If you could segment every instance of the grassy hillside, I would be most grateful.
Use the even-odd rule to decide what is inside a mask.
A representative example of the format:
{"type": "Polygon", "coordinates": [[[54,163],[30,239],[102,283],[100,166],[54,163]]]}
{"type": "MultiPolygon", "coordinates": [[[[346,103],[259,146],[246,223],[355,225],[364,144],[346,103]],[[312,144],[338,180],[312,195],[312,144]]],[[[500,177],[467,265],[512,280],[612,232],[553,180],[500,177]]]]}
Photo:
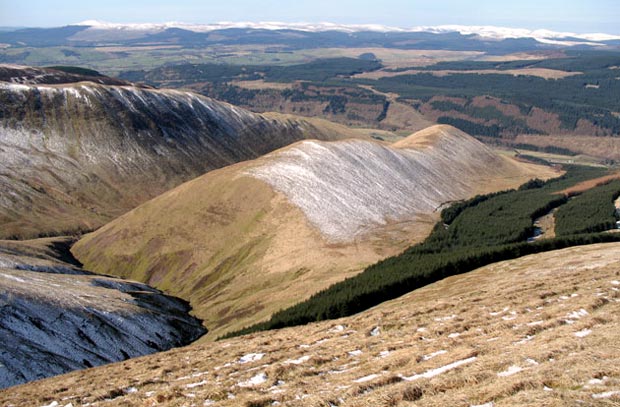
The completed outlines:
{"type": "Polygon", "coordinates": [[[101,406],[113,404],[130,406],[161,405],[182,406],[198,402],[226,406],[257,406],[274,404],[307,407],[331,404],[341,407],[368,406],[472,406],[492,403],[496,406],[569,405],[613,406],[619,402],[620,356],[616,348],[620,340],[619,273],[620,244],[614,243],[578,247],[529,256],[488,266],[464,275],[450,277],[352,317],[252,335],[208,344],[200,344],[0,391],[0,405],[48,405],[54,402],[101,406]]]}
{"type": "Polygon", "coordinates": [[[537,174],[553,176],[552,170],[519,163],[500,157],[467,135],[446,127],[438,127],[412,136],[393,148],[377,143],[350,140],[331,143],[302,142],[259,159],[214,171],[161,195],[81,239],[71,250],[90,270],[140,280],[189,300],[210,331],[209,338],[214,339],[219,335],[268,318],[271,314],[360,271],[378,260],[397,253],[428,236],[439,214],[435,209],[446,201],[462,199],[479,193],[516,186],[537,174]],[[429,183],[436,187],[423,190],[429,183]]]}

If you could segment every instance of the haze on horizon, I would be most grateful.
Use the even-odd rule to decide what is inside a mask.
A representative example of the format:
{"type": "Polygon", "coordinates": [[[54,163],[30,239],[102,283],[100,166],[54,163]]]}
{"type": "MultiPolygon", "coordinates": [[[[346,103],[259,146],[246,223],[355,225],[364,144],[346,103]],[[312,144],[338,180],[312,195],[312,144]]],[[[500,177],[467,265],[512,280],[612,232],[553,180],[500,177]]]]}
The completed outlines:
{"type": "Polygon", "coordinates": [[[161,0],[137,0],[129,2],[122,0],[111,0],[103,2],[86,2],[75,0],[34,0],[26,2],[19,0],[0,0],[0,26],[37,27],[49,27],[70,25],[86,20],[98,20],[116,23],[160,23],[173,21],[189,23],[213,23],[223,21],[329,22],[347,24],[378,24],[406,28],[417,26],[444,25],[487,25],[533,29],[545,29],[567,32],[620,34],[620,4],[615,0],[549,0],[545,2],[526,0],[508,3],[491,0],[439,0],[432,3],[419,0],[386,0],[379,2],[368,0],[319,0],[301,3],[278,0],[263,0],[259,2],[248,0],[209,1],[179,0],[173,3],[161,0]]]}

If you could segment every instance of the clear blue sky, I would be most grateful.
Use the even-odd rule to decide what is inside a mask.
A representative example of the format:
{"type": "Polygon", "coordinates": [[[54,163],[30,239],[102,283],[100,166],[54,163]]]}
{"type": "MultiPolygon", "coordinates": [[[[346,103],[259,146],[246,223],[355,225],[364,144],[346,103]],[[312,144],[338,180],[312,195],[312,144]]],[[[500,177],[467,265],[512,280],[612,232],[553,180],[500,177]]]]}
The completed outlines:
{"type": "Polygon", "coordinates": [[[492,25],[525,28],[545,28],[558,31],[620,33],[620,0],[525,0],[513,1],[491,0],[312,0],[304,1],[288,0],[174,0],[170,1],[154,0],[0,0],[0,26],[60,26],[90,19],[122,23],[137,22],[157,22],[176,21],[194,23],[206,23],[222,21],[268,21],[303,22],[374,23],[404,27],[423,25],[457,24],[470,25],[492,25]]]}

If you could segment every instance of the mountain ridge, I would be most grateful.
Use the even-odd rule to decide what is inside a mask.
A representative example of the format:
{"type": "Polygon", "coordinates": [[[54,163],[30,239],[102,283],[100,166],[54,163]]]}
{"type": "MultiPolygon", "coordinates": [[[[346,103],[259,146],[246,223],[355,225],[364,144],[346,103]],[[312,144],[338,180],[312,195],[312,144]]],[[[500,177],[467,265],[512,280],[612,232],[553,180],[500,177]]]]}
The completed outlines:
{"type": "MultiPolygon", "coordinates": [[[[380,45],[385,48],[406,49],[481,51],[502,54],[545,49],[550,50],[566,48],[583,49],[606,49],[617,48],[620,44],[620,35],[597,33],[560,33],[543,29],[535,30],[486,26],[452,26],[416,27],[405,29],[375,25],[353,25],[325,23],[236,23],[200,24],[169,23],[151,24],[122,24],[85,21],[86,25],[75,25],[51,28],[29,28],[12,31],[0,32],[0,42],[12,48],[70,46],[149,46],[170,45],[191,47],[215,45],[254,45],[258,44],[297,49],[308,49],[338,47],[360,48],[380,45]]],[[[21,57],[10,54],[7,61],[18,61],[21,57]]]]}
{"type": "Polygon", "coordinates": [[[484,25],[452,25],[418,26],[407,28],[389,26],[378,24],[344,24],[325,22],[310,23],[298,22],[289,23],[283,22],[224,22],[200,24],[177,22],[153,23],[113,23],[95,20],[86,20],[69,26],[87,26],[93,29],[107,29],[161,31],[171,28],[179,28],[197,32],[206,32],[225,29],[234,29],[293,30],[312,32],[331,31],[339,31],[352,33],[365,31],[384,32],[415,32],[446,33],[457,32],[464,35],[477,35],[482,38],[493,39],[524,38],[533,38],[541,42],[554,43],[553,39],[569,38],[585,40],[590,42],[616,40],[620,40],[620,35],[601,33],[582,33],[560,32],[544,29],[530,29],[484,25]]]}
{"type": "Polygon", "coordinates": [[[0,82],[0,169],[0,183],[7,192],[0,201],[2,231],[0,237],[7,238],[65,234],[94,229],[139,204],[181,183],[213,169],[258,156],[295,141],[307,138],[332,139],[356,136],[356,131],[322,121],[281,115],[260,115],[206,97],[183,91],[154,89],[123,84],[108,85],[90,82],[89,78],[69,74],[70,83],[58,83],[57,71],[26,67],[21,71],[13,66],[4,71],[18,79],[0,82]]]}

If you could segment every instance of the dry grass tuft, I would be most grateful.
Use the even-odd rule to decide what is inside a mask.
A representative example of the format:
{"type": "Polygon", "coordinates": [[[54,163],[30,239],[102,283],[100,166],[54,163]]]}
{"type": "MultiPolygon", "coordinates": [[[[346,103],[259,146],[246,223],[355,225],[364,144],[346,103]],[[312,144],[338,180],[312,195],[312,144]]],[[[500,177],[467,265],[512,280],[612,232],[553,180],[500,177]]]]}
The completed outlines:
{"type": "Polygon", "coordinates": [[[354,395],[360,395],[365,394],[380,388],[402,382],[403,380],[401,377],[393,375],[384,377],[380,379],[367,384],[359,385],[350,392],[354,395]]]}
{"type": "Polygon", "coordinates": [[[265,407],[273,405],[273,403],[277,400],[275,400],[271,398],[263,398],[265,399],[254,400],[245,402],[245,407],[265,407]]]}
{"type": "Polygon", "coordinates": [[[403,401],[416,401],[423,397],[424,393],[423,389],[418,386],[414,385],[408,385],[402,392],[401,396],[403,401]]]}

